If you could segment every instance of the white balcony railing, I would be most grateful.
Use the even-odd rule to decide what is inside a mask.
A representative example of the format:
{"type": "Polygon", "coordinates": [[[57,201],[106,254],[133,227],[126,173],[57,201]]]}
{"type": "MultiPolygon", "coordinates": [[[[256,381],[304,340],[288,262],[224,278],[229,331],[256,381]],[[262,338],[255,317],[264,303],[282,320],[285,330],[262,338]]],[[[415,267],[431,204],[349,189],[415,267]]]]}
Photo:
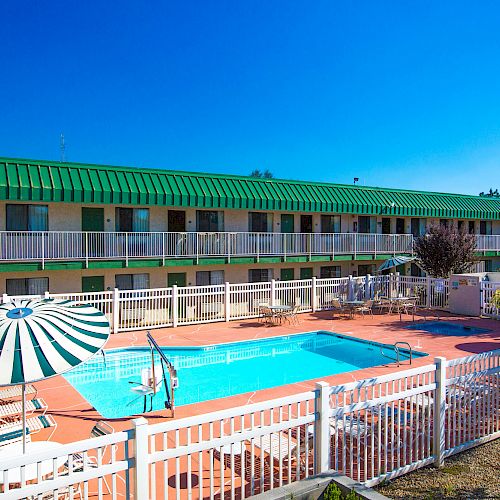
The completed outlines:
{"type": "Polygon", "coordinates": [[[178,258],[232,257],[247,256],[253,257],[270,256],[327,255],[350,254],[391,254],[412,252],[413,236],[408,234],[393,235],[340,233],[329,234],[321,233],[241,233],[233,232],[201,233],[197,232],[185,233],[152,232],[136,233],[97,232],[0,232],[0,261],[13,261],[26,260],[31,261],[80,260],[155,258],[167,259],[178,258]]]}
{"type": "MultiPolygon", "coordinates": [[[[412,253],[413,235],[407,234],[308,233],[254,233],[232,232],[204,233],[195,232],[185,233],[152,232],[136,233],[98,232],[0,232],[0,261],[23,261],[88,260],[114,259],[159,258],[157,259],[223,257],[227,258],[248,256],[259,258],[265,256],[279,256],[283,257],[303,255],[346,255],[371,254],[375,256],[385,254],[412,253]]],[[[477,246],[479,251],[500,250],[500,235],[477,237],[477,246]]]]}

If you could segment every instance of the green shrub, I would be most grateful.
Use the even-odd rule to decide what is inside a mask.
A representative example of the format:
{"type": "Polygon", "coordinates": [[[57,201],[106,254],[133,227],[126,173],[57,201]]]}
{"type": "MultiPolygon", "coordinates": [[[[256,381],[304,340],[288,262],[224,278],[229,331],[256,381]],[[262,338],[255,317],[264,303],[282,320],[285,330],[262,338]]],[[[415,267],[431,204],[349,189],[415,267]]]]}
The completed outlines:
{"type": "Polygon", "coordinates": [[[359,496],[352,490],[345,496],[340,489],[336,484],[332,482],[327,487],[323,493],[323,500],[361,500],[359,496]]]}

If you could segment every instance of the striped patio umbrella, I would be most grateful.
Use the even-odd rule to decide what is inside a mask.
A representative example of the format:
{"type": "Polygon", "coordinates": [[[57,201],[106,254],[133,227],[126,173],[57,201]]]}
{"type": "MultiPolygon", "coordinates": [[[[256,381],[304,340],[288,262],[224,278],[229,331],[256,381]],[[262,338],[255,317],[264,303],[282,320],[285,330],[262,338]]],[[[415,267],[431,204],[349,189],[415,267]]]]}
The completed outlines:
{"type": "Polygon", "coordinates": [[[25,451],[26,431],[25,385],[64,373],[88,360],[103,348],[110,334],[110,325],[105,315],[97,309],[89,305],[80,305],[72,301],[64,300],[42,299],[44,300],[13,300],[8,303],[0,304],[0,386],[22,385],[23,399],[23,452],[25,451]]]}
{"type": "Polygon", "coordinates": [[[388,259],[381,264],[378,269],[379,272],[388,269],[404,264],[414,261],[417,257],[403,256],[395,256],[389,259],[388,259]]]}

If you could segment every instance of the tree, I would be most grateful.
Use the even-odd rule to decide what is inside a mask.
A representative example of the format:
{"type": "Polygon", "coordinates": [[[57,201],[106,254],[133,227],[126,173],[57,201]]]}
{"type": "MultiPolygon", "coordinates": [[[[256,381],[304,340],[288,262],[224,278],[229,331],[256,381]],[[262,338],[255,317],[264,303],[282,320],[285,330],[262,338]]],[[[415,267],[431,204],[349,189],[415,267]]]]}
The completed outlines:
{"type": "Polygon", "coordinates": [[[453,225],[447,227],[440,225],[434,225],[429,228],[428,233],[415,239],[414,250],[420,267],[433,277],[440,278],[447,278],[453,273],[462,273],[469,272],[476,261],[475,253],[476,251],[476,239],[475,235],[467,233],[463,230],[459,230],[453,225]]]}
{"type": "Polygon", "coordinates": [[[258,169],[256,169],[252,171],[250,175],[252,177],[259,178],[263,178],[270,179],[274,178],[274,175],[267,169],[263,172],[258,169]]]}
{"type": "Polygon", "coordinates": [[[487,197],[500,198],[500,194],[498,189],[493,190],[491,187],[487,193],[483,192],[479,193],[479,196],[487,197]]]}

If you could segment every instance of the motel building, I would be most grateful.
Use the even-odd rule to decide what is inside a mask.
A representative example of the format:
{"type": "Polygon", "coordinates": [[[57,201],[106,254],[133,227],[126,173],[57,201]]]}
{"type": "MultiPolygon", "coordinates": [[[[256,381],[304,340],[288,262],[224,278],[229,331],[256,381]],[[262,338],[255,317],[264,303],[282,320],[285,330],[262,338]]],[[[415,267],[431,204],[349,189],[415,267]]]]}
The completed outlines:
{"type": "MultiPolygon", "coordinates": [[[[465,195],[301,181],[253,178],[242,176],[0,158],[0,292],[12,295],[103,291],[117,288],[122,290],[230,283],[341,277],[373,274],[384,260],[394,255],[411,255],[414,237],[423,234],[430,223],[453,224],[477,235],[477,247],[482,271],[500,270],[500,199],[465,195]]],[[[422,272],[415,264],[396,269],[402,274],[418,276],[422,272]]]]}

